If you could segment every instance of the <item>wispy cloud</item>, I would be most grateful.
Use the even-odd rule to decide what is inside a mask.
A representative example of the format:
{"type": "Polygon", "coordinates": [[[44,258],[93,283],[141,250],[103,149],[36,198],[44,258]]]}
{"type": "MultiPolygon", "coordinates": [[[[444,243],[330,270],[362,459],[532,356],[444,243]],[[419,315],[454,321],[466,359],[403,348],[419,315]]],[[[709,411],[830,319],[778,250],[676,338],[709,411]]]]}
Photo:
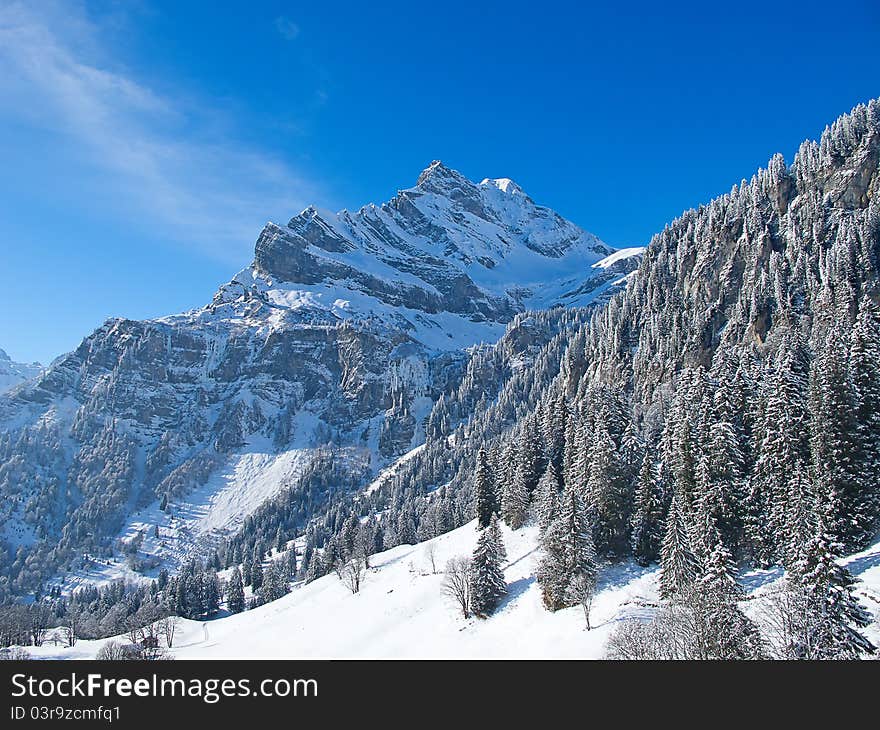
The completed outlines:
{"type": "Polygon", "coordinates": [[[241,261],[266,218],[297,212],[315,197],[315,188],[288,165],[264,151],[254,149],[214,130],[229,126],[211,117],[215,113],[156,91],[116,66],[101,42],[101,31],[75,3],[0,2],[0,116],[40,128],[62,143],[84,151],[91,165],[100,170],[110,196],[123,200],[174,239],[197,246],[223,259],[241,261]]]}
{"type": "Polygon", "coordinates": [[[283,38],[289,41],[295,40],[300,34],[300,27],[286,16],[280,16],[275,19],[275,25],[276,29],[283,38]]]}

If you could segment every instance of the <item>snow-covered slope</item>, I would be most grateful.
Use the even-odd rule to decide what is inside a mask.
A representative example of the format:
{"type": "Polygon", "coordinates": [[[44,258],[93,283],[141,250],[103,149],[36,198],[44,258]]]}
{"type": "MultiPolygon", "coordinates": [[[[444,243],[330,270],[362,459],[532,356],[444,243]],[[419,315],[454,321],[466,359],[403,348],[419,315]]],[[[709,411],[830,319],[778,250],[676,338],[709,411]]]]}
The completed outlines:
{"type": "MultiPolygon", "coordinates": [[[[205,622],[183,621],[171,654],[180,659],[237,658],[603,658],[606,640],[619,620],[650,616],[657,604],[658,568],[642,568],[629,561],[603,567],[591,615],[592,630],[586,631],[582,609],[572,608],[553,613],[544,610],[534,574],[538,554],[535,525],[513,532],[502,526],[508,558],[504,572],[510,593],[495,614],[487,619],[463,619],[453,604],[442,594],[443,568],[448,558],[472,553],[476,532],[474,522],[421,544],[399,546],[370,558],[371,567],[358,594],[351,594],[334,573],[305,585],[297,584],[288,596],[250,611],[205,622]],[[432,571],[431,550],[437,572],[432,571]]],[[[877,644],[880,640],[880,542],[843,561],[858,580],[857,594],[876,619],[865,633],[877,644]]],[[[105,640],[79,642],[71,649],[50,646],[28,649],[34,656],[67,659],[92,658],[105,640]]],[[[779,579],[779,571],[753,571],[740,577],[751,596],[759,596],[779,579]]],[[[743,605],[754,615],[753,601],[746,600],[743,605]]]]}
{"type": "Polygon", "coordinates": [[[42,366],[38,363],[25,364],[12,361],[12,360],[4,350],[0,349],[0,393],[5,392],[18,385],[28,380],[37,376],[42,370],[42,366]]]}
{"type": "MultiPolygon", "coordinates": [[[[284,225],[268,224],[258,238],[253,263],[220,288],[210,305],[192,311],[145,321],[111,319],[34,379],[0,398],[0,534],[13,556],[20,545],[36,555],[10,584],[24,592],[51,578],[54,566],[72,567],[71,583],[133,574],[120,561],[119,542],[145,535],[135,568],[152,577],[161,563],[173,569],[187,552],[203,550],[223,534],[235,530],[250,511],[294,480],[320,450],[330,449],[359,486],[424,440],[424,420],[440,395],[455,388],[474,344],[496,342],[519,312],[558,304],[583,306],[600,301],[638,264],[640,249],[617,252],[550,209],[537,205],[511,180],[470,181],[436,161],[389,203],[333,214],[309,208],[284,225]]],[[[319,500],[311,499],[308,509],[320,509],[319,500]]]]}
{"type": "MultiPolygon", "coordinates": [[[[288,596],[244,613],[207,622],[184,621],[180,640],[173,652],[177,658],[430,657],[599,657],[608,634],[617,618],[640,611],[640,602],[654,597],[655,572],[627,563],[606,570],[593,611],[594,629],[587,633],[581,609],[571,609],[552,614],[542,608],[540,594],[534,578],[536,527],[526,527],[514,533],[503,527],[508,559],[505,572],[510,593],[495,615],[488,619],[462,619],[455,606],[442,594],[443,566],[448,558],[472,553],[476,532],[474,522],[425,543],[400,546],[370,557],[371,567],[358,594],[351,594],[334,573],[304,585],[296,585],[288,596]],[[430,549],[434,550],[437,573],[432,572],[430,549]]],[[[91,658],[104,641],[81,641],[71,650],[46,646],[32,650],[34,655],[62,658],[91,658]]]]}

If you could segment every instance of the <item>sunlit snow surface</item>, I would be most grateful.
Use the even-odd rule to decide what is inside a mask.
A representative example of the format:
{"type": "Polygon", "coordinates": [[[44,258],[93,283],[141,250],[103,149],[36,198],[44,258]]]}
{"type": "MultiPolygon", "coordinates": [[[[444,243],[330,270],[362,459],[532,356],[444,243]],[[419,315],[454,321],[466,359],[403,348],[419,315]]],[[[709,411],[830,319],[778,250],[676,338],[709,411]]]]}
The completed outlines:
{"type": "MultiPolygon", "coordinates": [[[[358,594],[351,594],[334,573],[306,585],[296,584],[288,596],[250,611],[203,622],[183,620],[171,653],[178,659],[233,658],[603,658],[607,638],[617,623],[628,618],[648,618],[656,608],[659,568],[643,568],[629,561],[604,566],[592,611],[592,631],[586,631],[582,609],[572,608],[553,613],[544,610],[534,574],[539,552],[536,546],[537,528],[531,525],[514,532],[502,526],[508,557],[504,571],[510,592],[496,613],[488,619],[464,619],[441,590],[443,566],[449,557],[471,554],[475,540],[475,522],[419,545],[398,547],[371,557],[371,567],[358,594]],[[431,572],[430,547],[434,546],[437,574],[431,572]]],[[[865,632],[875,644],[880,641],[880,542],[843,560],[858,580],[857,594],[876,619],[865,632]]],[[[78,642],[72,649],[48,644],[27,650],[36,658],[91,659],[106,640],[78,642]]],[[[741,576],[750,596],[757,597],[779,579],[780,571],[754,571],[741,576]]],[[[754,614],[759,601],[746,600],[743,607],[754,614]]]]}

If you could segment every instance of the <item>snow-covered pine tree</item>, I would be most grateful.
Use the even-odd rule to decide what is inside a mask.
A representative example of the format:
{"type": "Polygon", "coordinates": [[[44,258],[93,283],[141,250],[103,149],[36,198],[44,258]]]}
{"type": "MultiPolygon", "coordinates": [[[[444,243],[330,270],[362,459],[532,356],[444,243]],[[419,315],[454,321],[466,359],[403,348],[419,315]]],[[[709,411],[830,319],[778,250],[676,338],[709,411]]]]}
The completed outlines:
{"type": "Polygon", "coordinates": [[[241,572],[236,565],[232,570],[227,590],[227,606],[229,611],[234,614],[242,612],[245,608],[245,602],[244,587],[241,572]]]}
{"type": "Polygon", "coordinates": [[[840,544],[826,526],[828,517],[839,515],[836,493],[831,489],[821,500],[815,534],[805,547],[803,558],[795,568],[793,578],[796,584],[804,590],[809,614],[807,618],[809,625],[806,635],[807,643],[803,648],[803,657],[809,659],[857,659],[866,653],[874,654],[877,648],[858,630],[871,624],[871,616],[853,594],[854,579],[848,570],[839,564],[840,544]]]}
{"type": "Polygon", "coordinates": [[[840,337],[835,336],[828,339],[820,356],[815,360],[810,382],[811,430],[814,481],[825,493],[835,492],[834,513],[823,515],[829,534],[847,550],[861,547],[871,522],[867,505],[860,490],[861,485],[855,465],[857,428],[854,419],[854,397],[849,375],[846,350],[840,337]]]}
{"type": "Polygon", "coordinates": [[[544,605],[550,612],[581,603],[587,611],[588,604],[584,602],[593,595],[597,574],[596,553],[592,535],[593,529],[587,510],[576,491],[570,488],[565,490],[556,516],[542,536],[541,542],[542,556],[537,572],[537,578],[542,590],[544,605]]]}
{"type": "Polygon", "coordinates": [[[513,469],[511,477],[504,486],[502,496],[501,513],[504,520],[512,530],[519,529],[524,523],[526,519],[530,502],[530,493],[527,482],[527,467],[517,459],[513,469]]]}
{"type": "Polygon", "coordinates": [[[787,491],[785,502],[786,512],[784,534],[779,536],[780,541],[784,541],[782,552],[782,561],[787,570],[791,570],[804,558],[806,546],[816,530],[816,498],[814,494],[808,468],[805,464],[798,463],[788,478],[787,491]]]}
{"type": "Polygon", "coordinates": [[[663,538],[663,499],[651,450],[645,450],[637,480],[631,534],[631,546],[633,555],[639,564],[645,566],[658,559],[663,538]]]}
{"type": "Polygon", "coordinates": [[[631,505],[631,501],[621,481],[618,465],[618,454],[614,443],[603,422],[598,421],[594,434],[594,440],[590,453],[590,471],[586,489],[586,497],[595,512],[595,534],[597,550],[603,554],[624,554],[628,548],[628,533],[631,505]]]}
{"type": "Polygon", "coordinates": [[[262,587],[264,580],[264,574],[262,566],[260,562],[256,562],[252,567],[251,574],[251,584],[252,590],[256,593],[262,587]]]}
{"type": "Polygon", "coordinates": [[[216,613],[219,609],[221,597],[221,590],[219,580],[216,572],[211,568],[205,575],[204,579],[203,608],[205,613],[210,616],[216,613]]]}
{"type": "Polygon", "coordinates": [[[548,463],[547,467],[539,482],[536,492],[535,502],[537,509],[538,526],[542,533],[546,531],[558,512],[559,504],[559,480],[552,463],[548,463]]]}
{"type": "Polygon", "coordinates": [[[495,488],[494,478],[489,466],[486,451],[482,448],[478,451],[476,467],[474,475],[474,484],[473,489],[475,510],[479,528],[481,529],[489,526],[493,515],[499,512],[495,488]]]}
{"type": "MultiPolygon", "coordinates": [[[[646,449],[638,429],[630,414],[626,412],[626,426],[620,441],[618,462],[619,468],[619,475],[624,485],[630,486],[635,484],[642,463],[642,459],[646,449]]],[[[633,486],[630,491],[635,491],[633,486]]]]}
{"type": "Polygon", "coordinates": [[[590,631],[590,609],[598,578],[598,565],[593,536],[593,525],[586,508],[575,490],[571,488],[563,500],[560,517],[567,525],[568,531],[570,563],[568,582],[564,594],[564,600],[569,605],[579,605],[584,609],[586,628],[590,631]]]}
{"type": "Polygon", "coordinates": [[[341,555],[340,556],[341,560],[346,561],[354,551],[355,543],[360,524],[357,514],[351,513],[346,517],[341,529],[338,542],[341,555]]]}
{"type": "Polygon", "coordinates": [[[667,516],[665,530],[661,550],[661,565],[660,592],[662,597],[667,598],[691,586],[699,574],[700,566],[696,557],[687,525],[687,519],[681,506],[682,498],[677,488],[673,493],[667,516]]]}
{"type": "Polygon", "coordinates": [[[323,558],[321,554],[315,550],[307,562],[307,566],[305,572],[304,580],[306,584],[310,583],[325,574],[326,570],[325,570],[323,558]]]}
{"type": "Polygon", "coordinates": [[[401,509],[396,524],[396,540],[395,545],[406,544],[415,544],[417,527],[416,524],[415,510],[412,501],[408,501],[401,509]]]}
{"type": "Polygon", "coordinates": [[[530,493],[534,491],[544,470],[537,429],[532,419],[526,419],[520,434],[518,453],[518,462],[522,469],[523,476],[530,493]]]}
{"type": "Polygon", "coordinates": [[[507,592],[507,587],[502,566],[503,559],[506,552],[498,523],[497,516],[493,514],[486,528],[479,531],[470,567],[470,581],[469,586],[470,608],[474,615],[485,618],[493,612],[502,598],[507,592]]]}
{"type": "Polygon", "coordinates": [[[742,508],[744,500],[744,459],[734,424],[726,420],[717,420],[708,427],[709,440],[703,457],[708,468],[708,481],[699,498],[703,503],[701,507],[712,515],[724,541],[733,554],[738,554],[743,540],[743,531],[742,508]]]}
{"type": "Polygon", "coordinates": [[[859,490],[864,506],[864,523],[868,538],[874,532],[880,515],[880,365],[880,307],[865,293],[861,300],[858,315],[852,332],[849,359],[850,376],[854,392],[857,437],[855,461],[858,467],[859,490]]]}
{"type": "Polygon", "coordinates": [[[700,634],[701,658],[720,660],[741,660],[760,659],[764,657],[763,643],[758,628],[739,608],[738,602],[744,595],[733,574],[733,562],[731,554],[722,541],[720,530],[716,529],[708,541],[712,543],[708,550],[704,568],[698,580],[689,590],[699,593],[694,599],[692,606],[696,613],[701,614],[694,623],[700,634]]]}
{"type": "Polygon", "coordinates": [[[787,492],[791,476],[809,460],[809,418],[806,401],[807,381],[809,362],[799,338],[793,332],[784,340],[765,384],[765,401],[758,433],[757,457],[752,478],[746,530],[752,556],[761,564],[767,565],[781,558],[789,541],[787,534],[787,492]]]}

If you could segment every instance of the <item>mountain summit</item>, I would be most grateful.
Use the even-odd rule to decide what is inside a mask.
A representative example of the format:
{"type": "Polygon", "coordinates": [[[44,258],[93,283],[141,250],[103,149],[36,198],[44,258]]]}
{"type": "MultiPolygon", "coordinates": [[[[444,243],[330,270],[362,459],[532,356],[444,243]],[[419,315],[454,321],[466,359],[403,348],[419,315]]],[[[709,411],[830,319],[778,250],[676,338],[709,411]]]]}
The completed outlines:
{"type": "MultiPolygon", "coordinates": [[[[331,214],[309,207],[284,226],[269,223],[258,238],[253,265],[233,278],[232,296],[241,289],[278,306],[322,306],[346,317],[353,313],[385,315],[392,306],[414,326],[417,315],[455,314],[473,322],[505,324],[516,312],[558,305],[584,305],[592,301],[600,287],[632,269],[632,260],[610,271],[593,266],[615,250],[547,208],[537,205],[509,180],[486,180],[476,184],[437,161],[420,173],[416,186],[402,191],[385,204],[331,214]]],[[[226,301],[230,293],[223,292],[219,301],[226,301]]]]}

